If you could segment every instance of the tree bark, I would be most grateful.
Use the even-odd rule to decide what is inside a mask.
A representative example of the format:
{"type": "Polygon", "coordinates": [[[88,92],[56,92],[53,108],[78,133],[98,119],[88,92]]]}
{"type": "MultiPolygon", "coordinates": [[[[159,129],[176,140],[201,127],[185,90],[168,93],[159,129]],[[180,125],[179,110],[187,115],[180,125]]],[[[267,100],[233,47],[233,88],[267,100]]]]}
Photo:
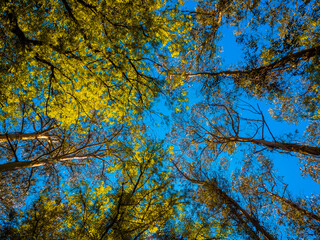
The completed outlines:
{"type": "Polygon", "coordinates": [[[297,204],[276,194],[272,193],[268,191],[267,191],[270,195],[279,201],[289,206],[294,210],[297,211],[303,215],[309,217],[309,218],[314,220],[320,223],[320,216],[317,215],[301,207],[297,204]]]}
{"type": "Polygon", "coordinates": [[[261,240],[261,239],[253,229],[249,226],[247,221],[244,220],[242,215],[236,210],[238,209],[232,209],[231,212],[235,217],[237,222],[239,222],[244,228],[247,233],[250,237],[251,239],[256,240],[261,240]]]}
{"type": "Polygon", "coordinates": [[[42,134],[44,133],[18,133],[16,134],[0,134],[0,143],[3,142],[13,141],[24,140],[28,140],[41,139],[49,141],[53,140],[51,139],[56,137],[55,136],[45,135],[42,134]]]}
{"type": "Polygon", "coordinates": [[[239,142],[248,142],[256,144],[271,149],[276,149],[285,151],[290,152],[300,153],[308,155],[319,156],[320,156],[320,147],[315,147],[306,145],[302,145],[293,143],[289,143],[277,142],[267,141],[263,139],[244,138],[238,137],[231,137],[225,139],[227,140],[239,142]]]}
{"type": "Polygon", "coordinates": [[[55,160],[50,160],[46,159],[38,161],[31,161],[13,162],[5,163],[0,165],[0,172],[12,171],[19,170],[26,168],[32,168],[42,166],[48,164],[57,163],[65,161],[80,159],[86,159],[89,157],[85,156],[83,157],[68,157],[62,158],[55,160]]]}
{"type": "Polygon", "coordinates": [[[0,134],[0,143],[5,142],[12,141],[27,140],[44,139],[42,140],[52,141],[57,138],[57,137],[58,136],[46,134],[55,128],[53,127],[52,127],[45,130],[39,132],[29,133],[24,133],[4,134],[0,134]]]}

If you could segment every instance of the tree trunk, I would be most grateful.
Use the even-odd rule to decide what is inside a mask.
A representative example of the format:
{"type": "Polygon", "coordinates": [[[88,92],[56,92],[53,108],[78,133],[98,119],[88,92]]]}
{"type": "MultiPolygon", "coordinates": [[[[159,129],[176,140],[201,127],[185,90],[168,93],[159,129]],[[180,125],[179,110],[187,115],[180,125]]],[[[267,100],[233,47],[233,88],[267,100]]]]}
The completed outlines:
{"type": "Polygon", "coordinates": [[[55,160],[48,160],[48,159],[37,161],[31,161],[13,162],[5,163],[0,165],[0,172],[11,171],[18,170],[26,168],[32,168],[42,166],[46,164],[58,163],[61,162],[71,160],[82,159],[86,159],[89,157],[85,156],[83,157],[68,157],[62,158],[55,160]]]}
{"type": "MultiPolygon", "coordinates": [[[[207,182],[202,186],[206,187],[215,192],[220,196],[220,198],[224,200],[229,207],[230,208],[241,213],[255,228],[260,233],[269,240],[276,240],[276,238],[272,236],[269,232],[266,231],[264,227],[260,225],[259,221],[253,217],[244,209],[232,198],[228,195],[221,189],[219,187],[212,183],[207,183],[207,182]]],[[[236,213],[235,216],[237,216],[236,213]]]]}
{"type": "Polygon", "coordinates": [[[240,138],[230,138],[231,141],[244,142],[249,142],[272,149],[276,149],[285,151],[290,152],[300,153],[308,155],[319,156],[320,156],[320,148],[318,147],[314,147],[306,145],[302,145],[291,143],[287,143],[275,142],[267,141],[262,139],[242,138],[238,137],[240,138]]]}
{"type": "Polygon", "coordinates": [[[309,218],[314,220],[320,223],[320,216],[317,215],[301,207],[297,204],[276,194],[272,193],[268,191],[267,191],[270,195],[279,201],[289,206],[294,210],[300,213],[305,216],[309,217],[309,218]]]}
{"type": "Polygon", "coordinates": [[[250,237],[251,239],[256,240],[261,240],[261,239],[253,229],[249,226],[247,221],[244,220],[242,215],[236,209],[232,209],[231,212],[231,214],[235,216],[237,222],[244,227],[245,230],[250,237]]]}
{"type": "Polygon", "coordinates": [[[16,134],[0,134],[0,143],[3,142],[13,141],[24,140],[28,140],[41,139],[49,141],[53,138],[55,138],[55,136],[45,135],[42,134],[44,133],[18,133],[16,134]]]}
{"type": "MultiPolygon", "coordinates": [[[[232,198],[228,195],[220,188],[216,185],[216,184],[201,180],[198,180],[191,178],[181,171],[175,163],[174,164],[176,168],[179,172],[182,175],[189,181],[196,184],[203,186],[205,188],[209,189],[209,191],[212,191],[216,193],[226,204],[230,209],[234,211],[233,215],[234,215],[237,221],[243,222],[243,218],[240,216],[242,215],[254,226],[256,230],[262,234],[266,239],[271,240],[277,240],[273,235],[266,231],[264,227],[260,225],[259,221],[253,217],[244,209],[232,198]],[[241,215],[238,214],[240,213],[241,215]]],[[[252,237],[256,238],[253,230],[249,231],[246,229],[251,236],[252,237]]]]}
{"type": "Polygon", "coordinates": [[[285,56],[282,58],[270,64],[265,66],[261,66],[257,68],[248,70],[229,70],[218,72],[202,72],[191,74],[186,74],[186,76],[193,77],[204,75],[205,76],[219,77],[220,76],[234,76],[249,75],[270,71],[276,71],[280,69],[285,67],[286,65],[291,63],[296,65],[302,61],[304,60],[307,61],[313,57],[317,56],[320,52],[320,46],[316,46],[311,48],[302,50],[298,52],[285,56]]]}
{"type": "Polygon", "coordinates": [[[6,134],[0,134],[0,143],[5,142],[14,141],[25,140],[44,139],[42,140],[52,141],[53,139],[57,139],[57,136],[53,135],[48,135],[47,133],[54,129],[54,127],[51,127],[47,129],[42,131],[31,133],[16,133],[10,134],[4,133],[6,134]]]}

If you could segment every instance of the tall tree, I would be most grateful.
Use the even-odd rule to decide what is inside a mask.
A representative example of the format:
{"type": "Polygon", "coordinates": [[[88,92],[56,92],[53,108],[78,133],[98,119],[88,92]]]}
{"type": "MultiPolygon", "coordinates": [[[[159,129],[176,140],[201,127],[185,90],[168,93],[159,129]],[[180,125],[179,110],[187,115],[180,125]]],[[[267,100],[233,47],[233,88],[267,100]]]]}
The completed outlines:
{"type": "Polygon", "coordinates": [[[54,185],[59,185],[59,179],[63,178],[64,171],[71,171],[74,177],[84,175],[86,171],[85,166],[89,164],[94,168],[99,164],[102,172],[103,166],[109,157],[118,153],[119,147],[123,132],[128,130],[122,125],[116,124],[110,125],[96,118],[94,122],[86,122],[64,129],[55,120],[51,119],[44,115],[34,111],[24,114],[30,106],[25,104],[21,107],[22,117],[12,124],[8,118],[0,128],[1,135],[0,150],[1,154],[0,159],[0,173],[1,177],[0,184],[2,189],[0,202],[2,210],[17,206],[14,202],[23,202],[25,196],[29,194],[36,189],[41,189],[45,186],[54,185]],[[80,172],[79,165],[84,165],[82,173],[80,172]],[[82,128],[86,124],[86,131],[82,128]]]}
{"type": "Polygon", "coordinates": [[[10,213],[10,208],[30,193],[32,188],[41,187],[59,186],[61,179],[71,176],[75,178],[86,175],[87,171],[91,171],[93,178],[104,172],[110,156],[119,155],[123,139],[122,130],[133,124],[137,124],[144,111],[152,106],[155,98],[162,92],[164,87],[172,89],[172,83],[166,83],[162,74],[168,69],[161,64],[162,58],[169,58],[184,48],[180,43],[186,41],[185,33],[189,24],[183,24],[184,16],[176,11],[180,7],[169,1],[95,1],[71,0],[53,1],[16,0],[0,2],[0,27],[0,134],[1,160],[0,164],[1,180],[1,202],[10,213]],[[46,181],[40,184],[36,179],[46,181]],[[154,65],[158,66],[158,71],[154,70],[154,65]],[[10,188],[16,189],[10,194],[10,188]]]}
{"type": "Polygon", "coordinates": [[[248,150],[250,145],[256,145],[256,151],[261,151],[268,150],[272,152],[276,151],[280,153],[297,156],[305,164],[303,174],[307,173],[313,177],[315,181],[319,181],[319,174],[318,169],[320,149],[316,143],[309,145],[309,140],[307,136],[303,138],[293,139],[289,137],[274,135],[270,129],[263,113],[259,107],[255,107],[246,102],[232,103],[228,100],[221,99],[216,101],[218,103],[203,102],[193,106],[190,114],[184,113],[176,114],[177,118],[174,133],[178,138],[183,137],[185,141],[179,141],[188,149],[190,143],[195,146],[201,146],[204,152],[218,156],[226,152],[231,155],[243,150],[244,146],[248,150]]]}
{"type": "MultiPolygon", "coordinates": [[[[198,171],[195,177],[189,175],[190,173],[183,172],[178,165],[174,163],[175,166],[178,171],[186,180],[199,186],[195,199],[197,201],[204,203],[211,214],[211,216],[215,217],[221,221],[227,222],[231,222],[232,225],[236,227],[239,235],[243,234],[250,237],[250,239],[277,239],[273,233],[269,232],[269,230],[261,224],[261,222],[257,216],[244,207],[242,207],[240,203],[231,196],[229,191],[225,182],[222,178],[218,176],[210,179],[198,179],[203,178],[202,173],[198,171]]],[[[196,166],[190,172],[195,171],[196,166]]]]}
{"type": "Polygon", "coordinates": [[[271,217],[280,225],[285,222],[286,226],[282,231],[283,235],[291,236],[295,236],[300,239],[315,239],[319,238],[320,215],[319,208],[319,198],[317,195],[311,196],[307,198],[290,194],[288,190],[288,185],[283,182],[282,178],[278,176],[271,161],[260,152],[258,155],[248,155],[248,157],[240,170],[233,173],[234,191],[239,192],[247,201],[264,209],[264,215],[271,217]]]}
{"type": "Polygon", "coordinates": [[[178,52],[184,48],[180,43],[186,40],[183,33],[189,28],[182,21],[183,17],[170,2],[154,0],[148,1],[88,1],[76,0],[46,1],[20,0],[18,1],[5,1],[0,4],[1,13],[0,17],[1,21],[0,41],[1,53],[1,83],[0,87],[1,105],[1,119],[20,116],[16,108],[17,103],[28,101],[32,102],[38,110],[60,123],[65,128],[85,118],[93,118],[93,114],[98,114],[111,123],[117,121],[132,122],[132,113],[136,114],[150,107],[154,99],[166,84],[159,74],[167,69],[162,68],[157,75],[151,68],[159,62],[160,48],[170,49],[172,54],[178,52]]]}
{"type": "MultiPolygon", "coordinates": [[[[280,181],[281,177],[277,175],[272,163],[266,156],[278,157],[275,152],[287,155],[293,159],[295,165],[294,156],[298,156],[309,168],[313,168],[314,164],[319,165],[319,158],[314,150],[318,151],[319,147],[302,143],[307,140],[299,137],[299,143],[289,142],[291,137],[277,136],[272,133],[260,108],[255,108],[248,103],[241,101],[230,102],[221,97],[214,103],[204,101],[194,105],[190,111],[182,111],[174,115],[174,122],[170,136],[176,153],[174,164],[179,174],[188,181],[196,185],[194,201],[204,203],[206,211],[221,222],[225,221],[234,226],[251,239],[274,239],[283,236],[293,236],[305,239],[316,239],[319,235],[319,210],[318,212],[319,202],[317,195],[310,198],[303,196],[291,196],[287,189],[287,185],[280,181]],[[274,234],[280,231],[280,235],[274,234]]],[[[319,176],[316,167],[311,175],[315,181],[319,181],[319,176]]]]}
{"type": "Polygon", "coordinates": [[[132,148],[127,150],[123,158],[114,159],[114,164],[110,166],[108,170],[109,180],[97,182],[81,181],[76,184],[67,184],[64,188],[64,194],[55,195],[48,192],[36,199],[30,209],[21,217],[21,221],[15,226],[8,226],[2,230],[16,239],[35,238],[65,238],[72,239],[76,238],[87,239],[145,239],[157,232],[175,215],[176,208],[179,204],[179,195],[173,188],[172,182],[162,162],[169,154],[161,148],[161,144],[146,140],[144,145],[139,146],[137,141],[133,141],[132,148]]]}
{"type": "MultiPolygon", "coordinates": [[[[294,121],[304,118],[318,118],[318,111],[319,99],[318,95],[319,85],[317,80],[319,76],[319,14],[320,4],[318,0],[310,1],[296,1],[288,0],[284,1],[272,0],[245,1],[205,0],[199,2],[196,11],[188,12],[196,21],[193,32],[196,47],[193,52],[186,55],[186,64],[177,70],[177,75],[199,80],[203,85],[203,90],[213,94],[219,89],[230,93],[236,89],[244,91],[250,96],[268,98],[278,103],[274,116],[280,117],[288,121],[294,121]],[[243,50],[243,56],[238,66],[222,64],[221,51],[221,39],[226,31],[232,31],[243,50]]],[[[224,45],[223,48],[234,47],[224,45]]]]}

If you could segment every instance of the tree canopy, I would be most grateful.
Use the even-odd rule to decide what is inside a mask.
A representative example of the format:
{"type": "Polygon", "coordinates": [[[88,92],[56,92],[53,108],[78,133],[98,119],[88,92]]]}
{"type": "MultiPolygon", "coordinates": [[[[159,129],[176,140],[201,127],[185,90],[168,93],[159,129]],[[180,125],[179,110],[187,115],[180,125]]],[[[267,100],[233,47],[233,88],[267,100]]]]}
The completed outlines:
{"type": "Polygon", "coordinates": [[[0,239],[186,239],[190,240],[201,239],[319,239],[320,235],[320,138],[320,112],[319,108],[320,4],[319,0],[246,0],[202,0],[195,2],[171,0],[8,0],[0,2],[0,239]],[[279,168],[280,161],[298,169],[294,181],[288,181],[290,173],[279,168]],[[316,187],[301,193],[295,187],[301,181],[316,187]],[[222,53],[227,47],[242,52],[240,58],[222,53]]]}
{"type": "Polygon", "coordinates": [[[182,43],[186,41],[184,33],[189,27],[183,22],[184,16],[176,12],[175,7],[165,1],[66,1],[44,1],[4,1],[1,5],[1,45],[1,116],[5,119],[9,117],[20,117],[20,112],[16,110],[16,105],[22,102],[31,102],[38,111],[53,119],[57,120],[62,126],[67,127],[86,118],[92,119],[95,114],[110,122],[119,121],[132,122],[132,113],[136,114],[150,107],[153,100],[162,90],[167,83],[158,75],[167,70],[165,68],[159,69],[158,74],[150,69],[154,64],[159,62],[160,54],[159,48],[168,48],[173,55],[183,49],[182,43]]]}

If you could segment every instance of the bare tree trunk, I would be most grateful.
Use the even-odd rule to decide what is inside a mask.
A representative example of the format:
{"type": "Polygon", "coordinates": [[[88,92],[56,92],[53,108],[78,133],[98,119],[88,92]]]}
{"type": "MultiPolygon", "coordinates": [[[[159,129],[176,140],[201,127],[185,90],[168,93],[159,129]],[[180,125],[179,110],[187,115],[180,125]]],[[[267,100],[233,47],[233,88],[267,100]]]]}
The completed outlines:
{"type": "Polygon", "coordinates": [[[276,149],[291,152],[306,154],[307,155],[320,156],[320,147],[314,147],[306,145],[302,145],[293,143],[289,143],[275,142],[267,141],[262,139],[258,139],[246,138],[237,137],[235,138],[230,138],[230,141],[245,142],[249,142],[266,147],[270,149],[276,149]]]}
{"type": "Polygon", "coordinates": [[[5,134],[0,134],[0,143],[5,142],[23,140],[28,140],[41,139],[49,141],[51,141],[56,138],[58,137],[54,135],[48,135],[47,133],[55,128],[50,128],[48,129],[40,132],[28,133],[23,133],[5,134]]]}
{"type": "MultiPolygon", "coordinates": [[[[266,231],[264,227],[260,225],[259,221],[253,217],[244,209],[232,198],[228,195],[221,189],[215,184],[206,182],[203,186],[215,192],[219,195],[221,199],[223,199],[229,207],[230,208],[241,213],[247,220],[249,222],[254,226],[256,230],[269,240],[276,240],[276,238],[272,236],[269,232],[266,231]]],[[[238,219],[238,214],[234,214],[235,215],[238,219]]]]}
{"type": "Polygon", "coordinates": [[[285,198],[280,196],[277,194],[272,193],[268,191],[266,192],[279,201],[289,206],[294,210],[300,213],[305,216],[309,217],[309,218],[314,220],[320,223],[320,216],[317,215],[301,207],[297,204],[285,198]]]}
{"type": "Polygon", "coordinates": [[[250,237],[251,239],[256,240],[261,240],[261,239],[253,229],[249,226],[247,221],[244,220],[242,215],[235,209],[233,209],[231,210],[231,214],[233,214],[236,218],[238,223],[239,222],[243,227],[244,225],[245,230],[250,237]]]}
{"type": "Polygon", "coordinates": [[[13,141],[22,140],[28,140],[41,139],[49,141],[53,138],[54,138],[54,136],[38,134],[39,133],[20,133],[18,134],[1,134],[0,137],[0,143],[3,142],[13,141]]]}
{"type": "Polygon", "coordinates": [[[62,158],[55,160],[50,159],[52,160],[47,159],[38,161],[31,161],[13,162],[5,163],[0,165],[0,172],[11,171],[18,170],[26,168],[32,168],[42,166],[46,164],[58,163],[60,162],[72,160],[82,159],[86,159],[89,157],[85,156],[82,156],[84,157],[68,157],[62,158]]]}
{"type": "Polygon", "coordinates": [[[202,72],[191,74],[186,74],[186,76],[192,77],[204,75],[205,76],[210,76],[214,77],[223,76],[231,76],[236,77],[234,76],[248,75],[260,73],[270,71],[281,71],[281,68],[285,68],[288,64],[298,64],[302,61],[307,61],[313,57],[319,55],[320,50],[320,46],[316,46],[311,48],[302,50],[298,52],[291,54],[288,55],[268,65],[259,67],[254,69],[246,70],[229,70],[218,72],[202,72]]]}

